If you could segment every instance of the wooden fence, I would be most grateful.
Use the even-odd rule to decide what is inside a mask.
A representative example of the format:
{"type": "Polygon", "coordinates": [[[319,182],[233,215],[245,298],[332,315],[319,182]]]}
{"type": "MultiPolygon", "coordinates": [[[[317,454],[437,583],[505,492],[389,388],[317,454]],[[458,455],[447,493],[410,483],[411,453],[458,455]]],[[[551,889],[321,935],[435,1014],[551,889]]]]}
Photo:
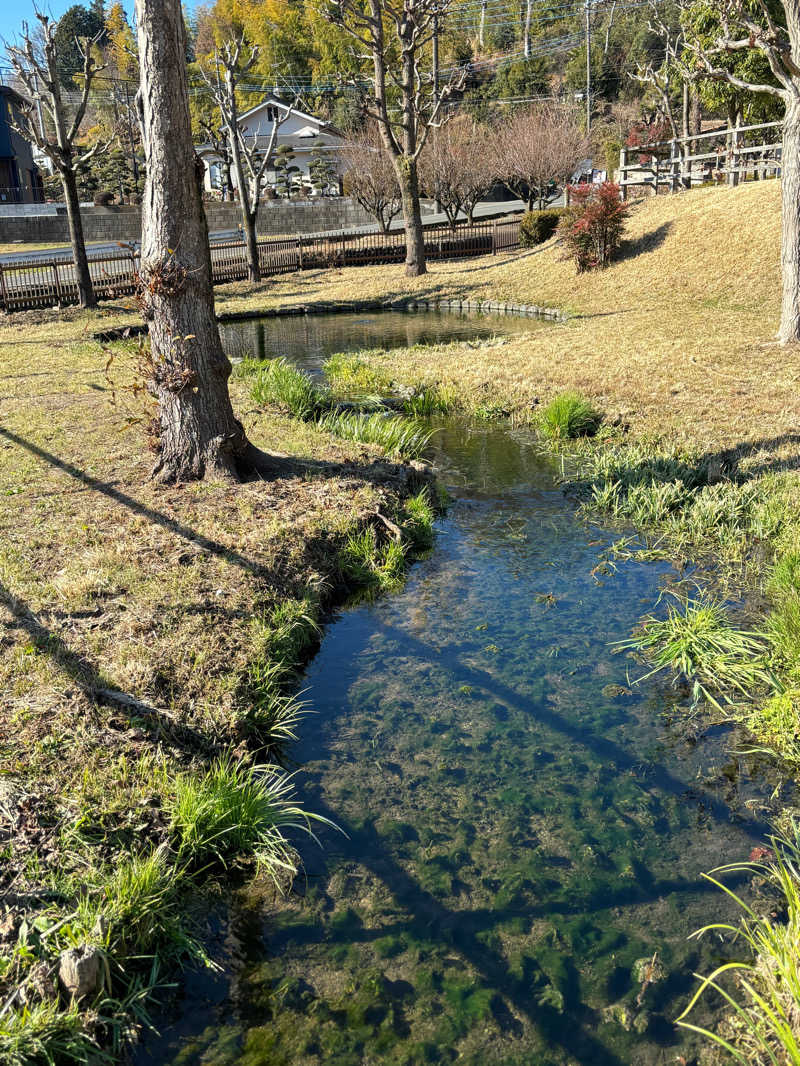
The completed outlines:
{"type": "MultiPolygon", "coordinates": [[[[268,276],[310,269],[403,262],[406,254],[405,234],[402,230],[389,233],[356,233],[282,239],[261,239],[257,242],[262,276],[268,276]]],[[[0,263],[0,307],[6,311],[65,305],[77,302],[77,285],[71,259],[54,259],[0,263]]],[[[519,247],[519,219],[459,224],[455,231],[444,225],[425,228],[425,251],[428,259],[457,259],[509,251],[519,247]]],[[[97,299],[112,299],[135,292],[138,284],[139,250],[121,247],[119,251],[90,257],[88,263],[97,299]]],[[[247,279],[246,245],[240,241],[211,244],[212,281],[216,284],[247,279]]]]}
{"type": "Polygon", "coordinates": [[[683,138],[621,149],[618,180],[624,200],[632,192],[649,190],[655,195],[661,190],[675,192],[709,182],[727,183],[734,186],[746,180],[780,176],[782,154],[781,121],[741,127],[725,127],[683,138]]]}

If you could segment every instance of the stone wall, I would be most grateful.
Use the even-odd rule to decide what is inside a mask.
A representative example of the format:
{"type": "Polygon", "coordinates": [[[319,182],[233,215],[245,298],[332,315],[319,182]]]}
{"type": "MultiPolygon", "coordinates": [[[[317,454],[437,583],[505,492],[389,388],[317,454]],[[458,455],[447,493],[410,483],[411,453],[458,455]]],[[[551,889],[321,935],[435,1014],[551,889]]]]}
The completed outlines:
{"type": "MultiPolygon", "coordinates": [[[[265,235],[312,233],[341,228],[348,229],[369,224],[375,221],[358,205],[349,199],[336,197],[301,201],[265,201],[259,209],[258,232],[265,235]]],[[[65,208],[61,205],[16,205],[15,213],[0,212],[0,243],[20,242],[59,243],[70,241],[65,208]],[[31,207],[39,207],[39,213],[31,213],[31,207]],[[24,206],[29,210],[19,211],[24,206]]],[[[81,208],[85,240],[91,242],[139,240],[141,229],[141,209],[137,206],[109,206],[81,208]]],[[[235,230],[241,220],[238,205],[229,203],[207,203],[206,210],[210,231],[235,230]]]]}

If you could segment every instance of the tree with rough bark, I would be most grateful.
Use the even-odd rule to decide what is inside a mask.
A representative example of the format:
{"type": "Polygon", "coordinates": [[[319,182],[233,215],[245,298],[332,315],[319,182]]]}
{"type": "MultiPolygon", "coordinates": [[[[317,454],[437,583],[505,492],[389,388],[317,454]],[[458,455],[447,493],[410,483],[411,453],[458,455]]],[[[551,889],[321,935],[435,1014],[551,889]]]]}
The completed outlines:
{"type": "Polygon", "coordinates": [[[22,44],[7,46],[7,53],[15,73],[28,98],[26,104],[20,111],[21,125],[13,127],[19,134],[35,146],[51,160],[59,176],[64,194],[80,307],[93,307],[96,303],[85,245],[78,193],[78,176],[92,158],[108,149],[108,144],[99,140],[87,150],[81,150],[76,143],[85,114],[93,81],[103,66],[97,66],[92,49],[98,43],[100,34],[90,41],[77,42],[83,64],[79,102],[72,115],[64,94],[56,32],[58,24],[52,22],[48,16],[37,12],[41,29],[38,47],[27,24],[23,24],[22,44]]]}
{"type": "Polygon", "coordinates": [[[278,131],[291,113],[291,105],[275,103],[274,118],[266,144],[258,133],[248,138],[239,123],[237,89],[241,81],[254,66],[259,56],[259,48],[248,44],[243,32],[239,31],[214,51],[214,75],[201,66],[201,74],[219,109],[222,123],[226,131],[231,164],[238,192],[248,265],[248,281],[257,283],[261,278],[256,229],[257,216],[262,196],[265,172],[275,153],[278,131]]]}
{"type": "Polygon", "coordinates": [[[427,272],[420,202],[419,159],[432,130],[444,124],[445,104],[464,85],[465,71],[454,72],[445,86],[440,87],[429,68],[428,54],[435,34],[448,12],[452,0],[339,0],[321,0],[323,15],[355,40],[357,49],[364,48],[372,67],[372,99],[364,105],[365,114],[376,122],[385,148],[393,161],[401,191],[406,237],[406,275],[417,276],[427,272]]]}
{"type": "Polygon", "coordinates": [[[426,193],[440,204],[452,230],[456,230],[458,215],[463,212],[472,224],[475,206],[496,181],[498,176],[494,167],[486,130],[466,115],[456,117],[428,141],[421,158],[421,180],[426,193]]]}
{"type": "Polygon", "coordinates": [[[687,48],[704,77],[719,81],[740,90],[768,95],[780,100],[785,107],[782,141],[781,186],[782,212],[781,255],[782,290],[781,318],[777,338],[782,345],[800,340],[800,0],[783,0],[773,3],[762,0],[713,0],[712,7],[719,17],[719,32],[713,44],[697,39],[687,41],[687,48]],[[729,67],[728,56],[757,51],[767,59],[774,82],[750,80],[729,67]]]}
{"type": "Polygon", "coordinates": [[[386,150],[375,123],[370,123],[361,129],[348,133],[344,147],[339,150],[339,158],[342,168],[345,191],[376,220],[382,233],[388,233],[392,219],[400,213],[402,206],[401,190],[392,158],[386,150]]]}
{"type": "Polygon", "coordinates": [[[578,163],[587,156],[590,149],[590,140],[583,127],[580,114],[575,108],[552,102],[546,102],[517,113],[494,133],[494,167],[499,178],[513,193],[527,202],[528,210],[532,210],[537,202],[539,207],[543,206],[553,185],[564,185],[574,172],[578,163]]]}
{"type": "Polygon", "coordinates": [[[275,469],[273,461],[250,443],[233,410],[227,385],[232,366],[223,351],[214,310],[208,233],[201,192],[203,168],[193,149],[185,58],[185,29],[180,0],[135,0],[141,85],[137,99],[145,149],[146,180],[142,211],[142,236],[140,282],[143,315],[149,324],[150,360],[148,388],[158,403],[156,459],[153,475],[169,483],[215,476],[234,480],[275,469]]]}

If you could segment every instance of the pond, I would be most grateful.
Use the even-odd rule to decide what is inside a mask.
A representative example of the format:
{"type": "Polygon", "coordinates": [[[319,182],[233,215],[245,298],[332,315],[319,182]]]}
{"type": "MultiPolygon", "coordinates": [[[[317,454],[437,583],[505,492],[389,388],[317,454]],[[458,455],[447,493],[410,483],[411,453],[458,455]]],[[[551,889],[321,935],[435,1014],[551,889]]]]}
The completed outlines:
{"type": "Polygon", "coordinates": [[[282,356],[306,370],[317,370],[330,354],[379,347],[384,349],[488,338],[498,335],[520,334],[547,327],[548,323],[534,318],[510,315],[421,311],[411,313],[399,311],[378,311],[374,312],[282,316],[220,323],[224,349],[233,360],[249,355],[262,359],[282,356]]]}
{"type": "Polygon", "coordinates": [[[448,419],[439,424],[434,447],[439,476],[454,497],[429,557],[413,567],[400,594],[343,610],[330,626],[301,686],[312,709],[295,752],[298,791],[309,808],[332,818],[344,832],[322,831],[319,846],[301,841],[305,870],[292,897],[277,906],[238,896],[217,914],[213,952],[225,968],[217,978],[191,977],[177,1010],[142,1048],[136,1062],[215,1066],[353,1066],[458,1062],[470,1066],[640,1066],[690,1060],[697,1040],[673,1025],[696,983],[691,975],[721,962],[719,940],[686,940],[699,925],[733,915],[730,902],[700,875],[717,864],[745,859],[764,833],[777,771],[757,755],[733,754],[746,739],[687,715],[688,697],[665,678],[634,684],[643,667],[612,648],[681,576],[665,563],[636,560],[604,565],[603,553],[619,533],[582,520],[558,483],[559,464],[527,432],[448,419]]]}

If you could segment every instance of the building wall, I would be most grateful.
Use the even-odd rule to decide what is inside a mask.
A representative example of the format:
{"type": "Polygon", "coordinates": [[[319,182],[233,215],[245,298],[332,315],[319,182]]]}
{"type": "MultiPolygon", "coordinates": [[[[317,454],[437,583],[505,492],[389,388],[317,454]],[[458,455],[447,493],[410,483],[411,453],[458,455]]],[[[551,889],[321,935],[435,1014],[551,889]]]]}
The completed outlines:
{"type": "Polygon", "coordinates": [[[34,203],[39,197],[39,186],[30,143],[11,128],[11,122],[19,122],[12,96],[3,90],[0,94],[0,156],[5,164],[0,170],[0,203],[34,203]]]}
{"type": "MultiPolygon", "coordinates": [[[[349,199],[335,197],[301,201],[267,201],[260,206],[258,218],[258,232],[265,235],[305,234],[369,224],[374,221],[361,207],[349,199]]],[[[18,242],[68,242],[69,235],[65,209],[62,205],[35,205],[39,211],[29,205],[0,206],[0,243],[18,242]]],[[[139,240],[141,232],[141,209],[133,206],[81,208],[85,238],[86,242],[139,240]]],[[[229,203],[210,203],[205,206],[210,231],[236,230],[241,218],[238,205],[229,203]]]]}

